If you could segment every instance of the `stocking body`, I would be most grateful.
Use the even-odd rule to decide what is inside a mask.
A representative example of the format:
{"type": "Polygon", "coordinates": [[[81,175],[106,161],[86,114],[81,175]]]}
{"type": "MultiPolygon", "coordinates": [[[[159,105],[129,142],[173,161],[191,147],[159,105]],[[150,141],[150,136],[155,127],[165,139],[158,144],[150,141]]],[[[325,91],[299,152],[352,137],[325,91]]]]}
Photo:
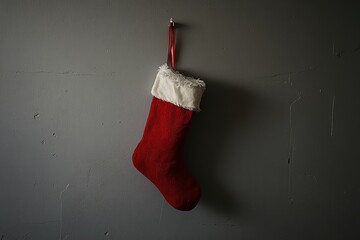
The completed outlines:
{"type": "Polygon", "coordinates": [[[195,179],[189,172],[184,163],[183,158],[183,151],[188,129],[193,113],[193,111],[176,106],[174,104],[166,102],[155,97],[153,97],[148,118],[146,124],[143,136],[135,150],[133,156],[133,160],[134,166],[158,188],[170,205],[180,210],[190,210],[195,207],[200,198],[201,193],[199,185],[195,179]]]}

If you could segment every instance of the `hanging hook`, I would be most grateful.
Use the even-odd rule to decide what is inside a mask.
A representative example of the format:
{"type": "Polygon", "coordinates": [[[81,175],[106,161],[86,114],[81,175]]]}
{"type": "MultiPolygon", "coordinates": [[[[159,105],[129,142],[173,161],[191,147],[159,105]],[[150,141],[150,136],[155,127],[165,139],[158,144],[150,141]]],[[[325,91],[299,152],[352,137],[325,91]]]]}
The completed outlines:
{"type": "Polygon", "coordinates": [[[173,18],[170,18],[170,25],[174,26],[174,23],[173,18]]]}

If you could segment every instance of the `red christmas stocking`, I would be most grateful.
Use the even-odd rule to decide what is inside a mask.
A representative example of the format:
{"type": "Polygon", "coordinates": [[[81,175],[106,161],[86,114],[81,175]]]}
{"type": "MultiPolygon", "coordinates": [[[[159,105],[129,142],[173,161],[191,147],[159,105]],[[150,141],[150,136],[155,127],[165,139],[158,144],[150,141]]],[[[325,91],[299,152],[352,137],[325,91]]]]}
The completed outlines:
{"type": "Polygon", "coordinates": [[[200,199],[201,193],[200,187],[195,178],[190,174],[183,161],[183,149],[186,138],[187,131],[194,111],[200,111],[199,107],[202,95],[205,89],[205,83],[200,80],[184,76],[168,67],[166,64],[160,67],[151,92],[153,96],[149,114],[146,124],[142,139],[137,146],[132,157],[134,166],[158,188],[170,205],[179,210],[190,210],[194,208],[200,199]]]}

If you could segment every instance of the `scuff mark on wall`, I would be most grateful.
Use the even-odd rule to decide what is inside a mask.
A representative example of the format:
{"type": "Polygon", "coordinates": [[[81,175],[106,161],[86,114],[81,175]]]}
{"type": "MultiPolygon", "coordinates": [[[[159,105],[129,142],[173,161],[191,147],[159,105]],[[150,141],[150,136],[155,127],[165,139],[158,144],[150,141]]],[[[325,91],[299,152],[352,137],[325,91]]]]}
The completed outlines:
{"type": "Polygon", "coordinates": [[[250,77],[249,79],[259,79],[276,78],[284,76],[288,76],[288,82],[289,82],[292,87],[292,82],[290,81],[290,76],[291,74],[294,75],[309,72],[316,70],[322,65],[320,64],[316,64],[316,65],[304,67],[304,68],[298,70],[283,72],[281,72],[270,74],[265,75],[261,76],[250,77]]]}
{"type": "Polygon", "coordinates": [[[19,74],[48,74],[63,75],[67,75],[84,76],[92,76],[96,74],[91,73],[80,73],[73,71],[68,71],[56,72],[41,70],[39,71],[17,71],[14,73],[19,74]]]}
{"type": "Polygon", "coordinates": [[[204,226],[219,227],[227,227],[236,228],[240,228],[242,227],[238,224],[224,223],[202,223],[200,224],[204,226]]]}
{"type": "Polygon", "coordinates": [[[163,212],[164,205],[165,199],[163,199],[160,211],[159,222],[159,226],[161,224],[163,212]]]}
{"type": "Polygon", "coordinates": [[[331,118],[331,124],[330,135],[332,138],[333,134],[334,120],[334,111],[335,101],[335,97],[334,95],[332,99],[332,103],[331,118]]]}
{"type": "Polygon", "coordinates": [[[313,179],[316,184],[318,184],[318,181],[316,176],[305,172],[304,175],[306,177],[311,177],[313,179]]]}
{"type": "MultiPolygon", "coordinates": [[[[288,192],[290,204],[293,204],[293,193],[291,167],[292,164],[294,147],[295,139],[293,131],[293,123],[292,119],[293,107],[302,97],[300,92],[297,92],[297,98],[292,101],[289,106],[289,134],[288,153],[288,157],[287,161],[288,165],[288,192]]],[[[289,83],[291,83],[291,73],[289,73],[288,78],[289,83]]]]}
{"type": "Polygon", "coordinates": [[[293,84],[291,78],[291,72],[289,72],[288,75],[288,82],[290,85],[291,87],[293,84]]]}
{"type": "Polygon", "coordinates": [[[29,232],[27,233],[23,236],[22,240],[31,239],[31,233],[29,232]]]}
{"type": "Polygon", "coordinates": [[[67,184],[65,188],[60,192],[60,198],[59,196],[60,202],[60,216],[59,233],[59,240],[62,240],[62,231],[63,223],[62,225],[63,219],[63,202],[62,197],[66,190],[69,188],[70,184],[67,184]]]}
{"type": "Polygon", "coordinates": [[[272,74],[271,77],[272,78],[277,77],[281,75],[281,73],[274,73],[276,74],[272,74]]]}

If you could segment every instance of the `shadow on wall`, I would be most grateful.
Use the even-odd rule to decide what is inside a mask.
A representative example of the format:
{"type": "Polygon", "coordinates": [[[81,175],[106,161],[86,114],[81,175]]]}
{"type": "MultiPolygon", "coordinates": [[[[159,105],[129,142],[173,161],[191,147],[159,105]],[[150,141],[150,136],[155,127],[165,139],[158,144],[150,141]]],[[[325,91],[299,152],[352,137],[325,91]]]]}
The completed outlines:
{"type": "MultiPolygon", "coordinates": [[[[194,115],[189,131],[187,141],[185,148],[185,161],[190,170],[196,177],[200,183],[202,188],[202,197],[200,204],[210,207],[219,212],[230,217],[235,217],[241,215],[241,200],[235,198],[238,193],[232,192],[233,187],[230,183],[225,183],[226,176],[221,176],[219,169],[229,163],[226,158],[226,152],[228,142],[235,129],[237,130],[243,128],[251,110],[252,104],[252,96],[246,91],[236,86],[224,84],[219,81],[212,81],[206,78],[207,89],[204,94],[201,105],[202,111],[194,115]]],[[[191,76],[198,76],[195,74],[189,74],[185,71],[179,71],[186,75],[191,76]]],[[[238,161],[246,161],[243,158],[238,161]]]]}

